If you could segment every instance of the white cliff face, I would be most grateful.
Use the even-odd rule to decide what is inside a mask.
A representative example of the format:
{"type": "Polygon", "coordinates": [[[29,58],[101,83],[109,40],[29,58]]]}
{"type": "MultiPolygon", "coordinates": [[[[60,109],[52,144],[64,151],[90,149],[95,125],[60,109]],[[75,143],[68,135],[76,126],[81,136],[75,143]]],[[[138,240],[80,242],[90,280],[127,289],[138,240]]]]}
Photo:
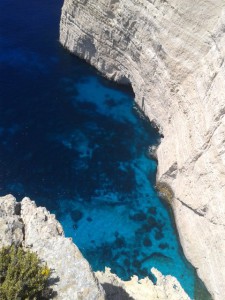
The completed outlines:
{"type": "Polygon", "coordinates": [[[64,233],[60,223],[56,220],[54,215],[50,214],[44,207],[37,207],[34,202],[28,198],[24,198],[21,202],[16,202],[16,200],[11,194],[4,197],[0,197],[0,247],[16,244],[36,253],[40,259],[48,265],[53,272],[51,279],[59,278],[52,287],[57,293],[56,300],[132,300],[190,300],[175,277],[169,276],[164,276],[155,269],[151,269],[157,280],[156,286],[147,278],[140,280],[135,276],[129,281],[123,281],[113,274],[106,268],[105,272],[99,272],[93,273],[89,265],[71,239],[64,237],[64,233]]]}
{"type": "Polygon", "coordinates": [[[172,205],[181,242],[186,256],[196,268],[199,276],[203,280],[215,300],[224,300],[225,290],[225,128],[225,0],[202,0],[198,1],[170,0],[65,0],[62,10],[60,29],[60,43],[73,53],[87,60],[106,76],[119,82],[131,82],[135,95],[135,99],[148,117],[157,124],[164,137],[157,151],[158,161],[158,170],[157,179],[170,185],[174,193],[172,205]]]}

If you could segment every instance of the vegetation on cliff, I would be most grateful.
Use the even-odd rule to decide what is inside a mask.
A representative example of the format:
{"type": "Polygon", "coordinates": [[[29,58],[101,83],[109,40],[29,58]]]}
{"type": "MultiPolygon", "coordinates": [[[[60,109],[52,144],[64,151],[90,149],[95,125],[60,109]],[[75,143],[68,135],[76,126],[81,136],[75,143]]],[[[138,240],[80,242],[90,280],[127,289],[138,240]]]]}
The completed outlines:
{"type": "Polygon", "coordinates": [[[25,251],[22,247],[17,247],[13,245],[9,247],[3,247],[0,251],[0,300],[13,300],[19,299],[23,300],[40,299],[48,299],[52,298],[52,290],[48,286],[48,282],[51,272],[46,264],[42,264],[40,260],[36,254],[29,251],[25,251]]]}

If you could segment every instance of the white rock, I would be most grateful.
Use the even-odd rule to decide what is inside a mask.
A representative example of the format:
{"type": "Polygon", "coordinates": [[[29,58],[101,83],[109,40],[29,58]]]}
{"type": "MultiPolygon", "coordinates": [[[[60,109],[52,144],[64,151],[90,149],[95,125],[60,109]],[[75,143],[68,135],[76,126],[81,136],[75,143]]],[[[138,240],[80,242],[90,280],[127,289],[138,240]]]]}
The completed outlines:
{"type": "Polygon", "coordinates": [[[49,267],[54,270],[55,275],[60,279],[55,288],[58,293],[57,299],[73,300],[80,299],[89,300],[105,299],[102,287],[98,283],[94,276],[88,263],[83,257],[78,248],[73,244],[72,240],[64,237],[63,229],[60,224],[55,218],[55,216],[50,214],[44,207],[36,207],[35,203],[28,198],[24,198],[21,203],[21,215],[25,228],[25,237],[24,246],[30,248],[37,253],[40,258],[47,262],[49,267]]]}
{"type": "Polygon", "coordinates": [[[137,300],[175,300],[191,300],[184,291],[177,280],[177,279],[171,276],[164,276],[156,269],[152,267],[152,273],[156,276],[157,281],[155,286],[150,279],[146,277],[146,278],[139,280],[137,276],[133,276],[130,281],[123,281],[116,275],[111,273],[110,268],[106,268],[104,272],[95,272],[97,278],[102,285],[106,292],[107,298],[109,300],[128,300],[132,299],[137,300]]]}
{"type": "Polygon", "coordinates": [[[12,195],[8,195],[4,197],[0,197],[0,248],[4,246],[8,246],[12,244],[13,243],[17,245],[21,245],[23,240],[23,228],[24,226],[19,215],[20,213],[20,205],[17,203],[16,205],[16,200],[12,195]]]}

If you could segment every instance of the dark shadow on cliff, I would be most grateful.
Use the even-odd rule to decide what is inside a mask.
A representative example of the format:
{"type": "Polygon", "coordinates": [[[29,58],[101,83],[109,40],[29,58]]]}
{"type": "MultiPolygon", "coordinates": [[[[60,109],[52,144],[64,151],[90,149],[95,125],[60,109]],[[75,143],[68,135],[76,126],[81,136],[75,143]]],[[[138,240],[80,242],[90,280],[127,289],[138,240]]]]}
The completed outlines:
{"type": "Polygon", "coordinates": [[[121,287],[115,286],[111,284],[107,283],[103,283],[102,286],[106,294],[106,300],[136,300],[132,297],[130,297],[128,293],[121,287]]]}

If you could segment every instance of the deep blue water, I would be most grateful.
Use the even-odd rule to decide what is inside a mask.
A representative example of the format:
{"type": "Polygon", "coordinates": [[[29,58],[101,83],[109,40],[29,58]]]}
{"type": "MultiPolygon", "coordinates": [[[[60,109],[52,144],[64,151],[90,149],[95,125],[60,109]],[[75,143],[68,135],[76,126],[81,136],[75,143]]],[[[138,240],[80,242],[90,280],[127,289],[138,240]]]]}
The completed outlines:
{"type": "Polygon", "coordinates": [[[192,298],[194,293],[194,272],[184,258],[167,209],[158,197],[154,189],[156,169],[156,162],[148,157],[148,147],[159,142],[159,137],[147,120],[143,119],[135,108],[132,91],[109,82],[98,75],[96,71],[84,62],[71,55],[58,44],[60,9],[63,1],[13,0],[0,0],[0,25],[1,35],[0,60],[1,64],[0,127],[0,195],[11,193],[19,199],[26,195],[55,213],[64,227],[66,236],[71,236],[95,270],[103,270],[105,266],[110,266],[114,272],[126,280],[135,273],[140,277],[150,275],[151,266],[158,268],[162,273],[175,275],[192,298]]]}

